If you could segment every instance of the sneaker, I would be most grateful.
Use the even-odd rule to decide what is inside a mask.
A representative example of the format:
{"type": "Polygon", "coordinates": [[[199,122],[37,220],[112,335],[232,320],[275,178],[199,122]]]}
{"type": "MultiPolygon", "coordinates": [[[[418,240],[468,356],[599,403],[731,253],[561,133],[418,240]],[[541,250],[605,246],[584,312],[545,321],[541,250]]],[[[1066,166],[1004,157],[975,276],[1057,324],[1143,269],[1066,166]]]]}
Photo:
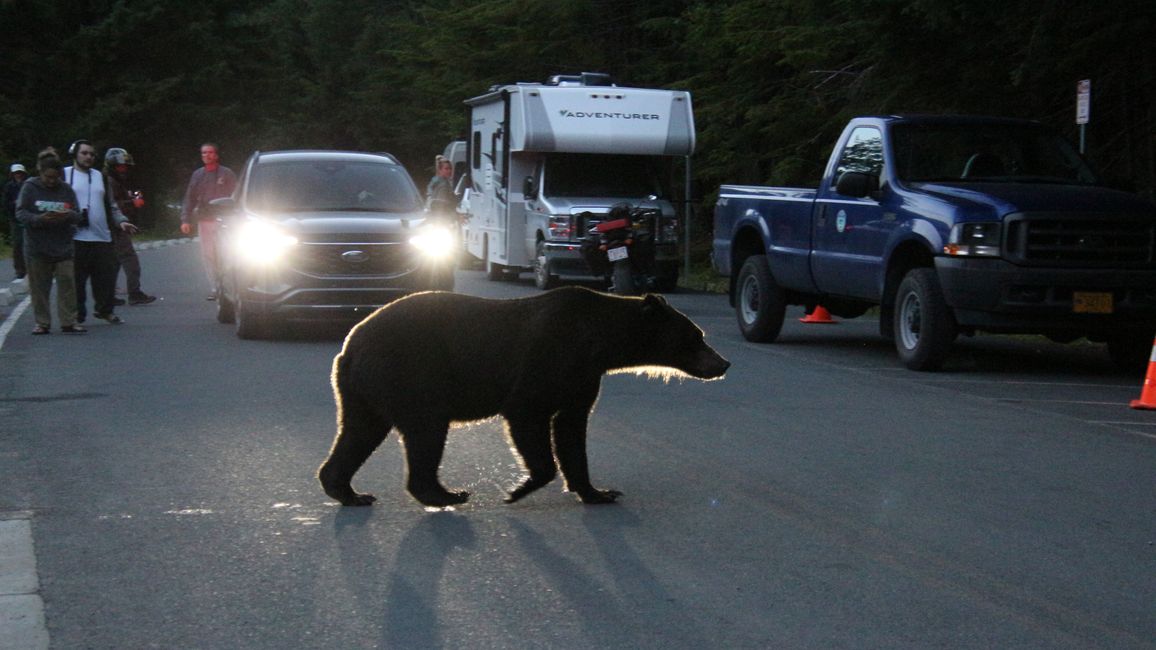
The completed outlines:
{"type": "Polygon", "coordinates": [[[118,316],[114,314],[94,314],[94,317],[106,321],[110,324],[119,325],[125,322],[118,316]]]}
{"type": "Polygon", "coordinates": [[[111,303],[115,306],[124,306],[126,303],[125,299],[119,298],[114,298],[111,303]]]}
{"type": "Polygon", "coordinates": [[[78,325],[73,325],[69,326],[61,326],[61,332],[65,333],[74,334],[83,334],[87,332],[87,329],[82,326],[78,325]]]}
{"type": "Polygon", "coordinates": [[[141,294],[130,297],[128,303],[130,305],[145,305],[156,301],[158,297],[142,293],[141,294]]]}

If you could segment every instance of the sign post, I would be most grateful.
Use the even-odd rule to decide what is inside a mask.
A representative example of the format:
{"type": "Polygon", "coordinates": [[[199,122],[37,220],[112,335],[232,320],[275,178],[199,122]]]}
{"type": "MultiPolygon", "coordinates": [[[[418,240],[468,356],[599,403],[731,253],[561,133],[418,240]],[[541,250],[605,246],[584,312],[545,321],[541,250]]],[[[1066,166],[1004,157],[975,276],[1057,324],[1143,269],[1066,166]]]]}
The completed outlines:
{"type": "Polygon", "coordinates": [[[1077,85],[1076,122],[1080,128],[1080,136],[1079,151],[1082,156],[1085,153],[1086,145],[1086,126],[1089,121],[1090,115],[1090,106],[1091,80],[1080,80],[1077,85]]]}

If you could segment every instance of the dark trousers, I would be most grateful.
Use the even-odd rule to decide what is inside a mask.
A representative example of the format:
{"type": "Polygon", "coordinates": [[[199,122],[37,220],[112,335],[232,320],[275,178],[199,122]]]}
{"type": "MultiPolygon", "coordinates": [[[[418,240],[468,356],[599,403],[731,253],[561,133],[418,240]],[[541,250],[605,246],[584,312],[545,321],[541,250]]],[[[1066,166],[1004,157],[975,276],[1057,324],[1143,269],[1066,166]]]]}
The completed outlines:
{"type": "Polygon", "coordinates": [[[24,225],[13,219],[9,224],[10,241],[12,249],[13,263],[15,274],[17,278],[24,278],[27,272],[27,268],[25,259],[23,242],[24,238],[24,225]]]}
{"type": "Polygon", "coordinates": [[[140,262],[134,247],[132,235],[116,228],[112,233],[113,241],[119,265],[125,273],[127,293],[130,298],[141,298],[144,294],[140,285],[141,269],[140,262]]]}
{"type": "Polygon", "coordinates": [[[97,242],[75,241],[75,265],[74,269],[76,289],[78,319],[81,323],[86,319],[87,285],[91,278],[94,307],[94,314],[107,315],[113,314],[116,283],[119,267],[114,246],[111,242],[97,242]]]}

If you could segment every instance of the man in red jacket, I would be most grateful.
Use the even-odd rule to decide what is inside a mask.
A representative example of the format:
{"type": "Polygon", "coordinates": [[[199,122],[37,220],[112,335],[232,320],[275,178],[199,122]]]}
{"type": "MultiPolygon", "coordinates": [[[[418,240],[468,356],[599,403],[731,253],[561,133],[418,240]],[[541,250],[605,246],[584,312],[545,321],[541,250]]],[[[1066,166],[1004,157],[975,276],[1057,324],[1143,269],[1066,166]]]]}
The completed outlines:
{"type": "Polygon", "coordinates": [[[181,211],[181,232],[186,235],[192,235],[194,221],[200,239],[202,258],[210,285],[209,301],[214,299],[217,282],[216,238],[217,228],[216,220],[205,209],[213,199],[231,196],[236,186],[236,177],[233,171],[219,163],[219,148],[215,143],[209,142],[202,145],[200,151],[204,166],[194,171],[190,179],[181,211]]]}

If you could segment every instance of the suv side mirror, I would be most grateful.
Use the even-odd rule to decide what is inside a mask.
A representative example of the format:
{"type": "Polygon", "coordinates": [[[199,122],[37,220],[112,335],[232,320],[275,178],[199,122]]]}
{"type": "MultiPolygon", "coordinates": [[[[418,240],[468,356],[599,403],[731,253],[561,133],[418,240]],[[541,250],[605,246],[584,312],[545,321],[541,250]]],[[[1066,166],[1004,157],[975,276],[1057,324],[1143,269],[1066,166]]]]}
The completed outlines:
{"type": "Polygon", "coordinates": [[[847,171],[842,173],[837,180],[835,187],[835,191],[841,195],[857,198],[861,198],[866,197],[879,189],[879,177],[875,175],[861,172],[857,172],[847,171]]]}
{"type": "Polygon", "coordinates": [[[535,198],[537,191],[535,180],[533,177],[528,176],[524,179],[523,188],[523,194],[525,199],[535,198]]]}
{"type": "Polygon", "coordinates": [[[230,215],[236,211],[236,202],[231,196],[229,197],[223,197],[211,200],[205,208],[209,215],[214,218],[219,219],[230,215]]]}

